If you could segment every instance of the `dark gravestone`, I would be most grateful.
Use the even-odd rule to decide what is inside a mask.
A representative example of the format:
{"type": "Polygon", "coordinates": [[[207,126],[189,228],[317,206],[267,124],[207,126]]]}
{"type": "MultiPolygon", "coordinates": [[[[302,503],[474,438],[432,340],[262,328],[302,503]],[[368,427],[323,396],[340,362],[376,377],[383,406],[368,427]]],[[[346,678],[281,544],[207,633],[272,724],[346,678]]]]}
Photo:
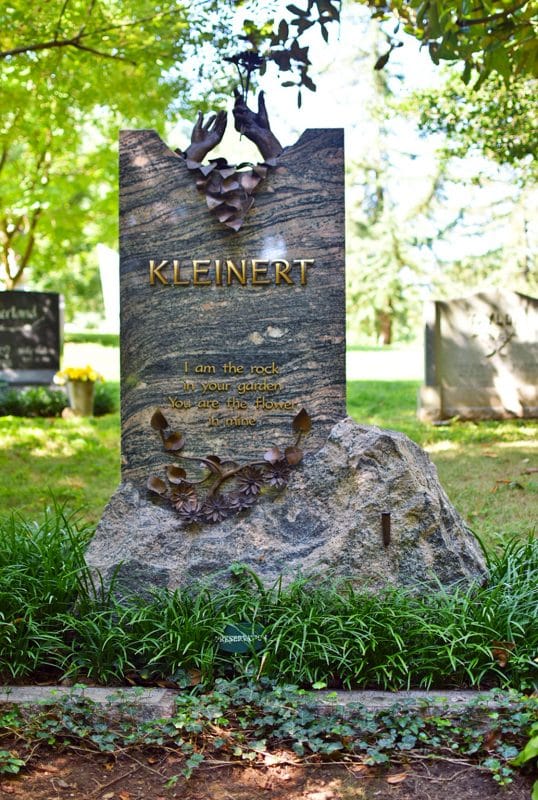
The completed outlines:
{"type": "Polygon", "coordinates": [[[509,291],[492,290],[444,302],[438,301],[430,305],[425,333],[425,384],[421,389],[420,418],[433,420],[459,416],[463,418],[477,419],[538,416],[538,299],[509,291]]]}
{"type": "Polygon", "coordinates": [[[54,293],[17,291],[0,292],[0,380],[15,384],[49,384],[59,368],[61,341],[61,295],[54,293]]]}
{"type": "Polygon", "coordinates": [[[163,455],[160,439],[150,427],[151,414],[160,407],[172,428],[182,430],[186,439],[184,454],[258,460],[269,446],[291,444],[291,419],[304,407],[312,417],[312,432],[306,444],[309,451],[321,447],[334,423],[345,415],[344,191],[343,131],[339,130],[308,130],[293,147],[286,149],[255,194],[255,202],[240,232],[231,231],[210,215],[207,205],[183,159],[170,150],[154,131],[123,131],[120,142],[120,238],[122,405],[122,478],[143,487],[151,474],[161,475],[170,458],[163,455]]]}

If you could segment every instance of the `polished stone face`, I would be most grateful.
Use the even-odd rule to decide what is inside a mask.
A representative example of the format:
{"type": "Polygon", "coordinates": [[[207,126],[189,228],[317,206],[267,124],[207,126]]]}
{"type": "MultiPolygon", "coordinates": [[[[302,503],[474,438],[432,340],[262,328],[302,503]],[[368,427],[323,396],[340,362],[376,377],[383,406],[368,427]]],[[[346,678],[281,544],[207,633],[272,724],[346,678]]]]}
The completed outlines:
{"type": "Polygon", "coordinates": [[[61,296],[55,293],[10,291],[0,293],[0,380],[16,384],[47,384],[51,382],[55,374],[59,370],[61,330],[61,296]]]}
{"type": "MultiPolygon", "coordinates": [[[[125,131],[120,139],[120,237],[122,397],[122,477],[139,485],[174,461],[174,454],[164,453],[159,434],[149,426],[152,415],[159,407],[172,428],[185,434],[184,455],[218,455],[221,459],[258,460],[271,445],[283,447],[293,443],[292,419],[304,407],[312,418],[312,432],[303,444],[307,451],[321,447],[334,423],[345,415],[344,196],[343,134],[341,130],[307,130],[294,146],[286,149],[255,190],[254,203],[239,233],[227,228],[209,212],[206,196],[198,190],[192,171],[153,131],[125,131]]],[[[237,194],[237,175],[230,176],[230,191],[237,194]]]]}

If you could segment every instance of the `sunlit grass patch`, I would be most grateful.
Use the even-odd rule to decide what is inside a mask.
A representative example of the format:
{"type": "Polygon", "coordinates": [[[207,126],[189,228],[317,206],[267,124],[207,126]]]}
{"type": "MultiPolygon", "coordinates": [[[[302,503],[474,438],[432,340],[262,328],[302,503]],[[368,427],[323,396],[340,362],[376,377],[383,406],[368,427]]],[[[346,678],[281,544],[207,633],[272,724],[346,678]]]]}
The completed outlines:
{"type": "Polygon", "coordinates": [[[54,497],[60,502],[65,501],[72,506],[83,507],[87,520],[94,522],[98,520],[107,501],[119,482],[119,414],[99,418],[47,419],[31,419],[16,417],[0,417],[0,471],[3,477],[0,487],[0,506],[4,511],[15,510],[29,516],[40,517],[44,506],[54,497]]]}

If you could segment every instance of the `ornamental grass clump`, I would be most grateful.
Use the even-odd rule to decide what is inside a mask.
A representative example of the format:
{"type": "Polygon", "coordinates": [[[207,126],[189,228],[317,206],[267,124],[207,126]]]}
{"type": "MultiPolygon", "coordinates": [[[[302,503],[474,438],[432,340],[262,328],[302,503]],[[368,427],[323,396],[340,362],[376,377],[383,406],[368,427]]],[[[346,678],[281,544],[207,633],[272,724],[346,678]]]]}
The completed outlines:
{"type": "Polygon", "coordinates": [[[76,603],[89,596],[92,584],[84,558],[84,550],[91,537],[91,529],[77,523],[75,518],[66,514],[60,507],[56,506],[51,510],[47,510],[41,523],[31,523],[15,516],[0,520],[0,678],[4,680],[17,679],[45,670],[56,669],[60,675],[60,667],[66,647],[67,632],[61,616],[76,603]]]}
{"type": "Polygon", "coordinates": [[[487,584],[446,588],[440,586],[417,593],[391,587],[375,594],[357,590],[349,583],[299,577],[286,584],[281,580],[268,587],[245,565],[233,565],[229,585],[200,584],[174,590],[156,589],[139,596],[122,595],[119,576],[106,589],[84,563],[84,549],[92,534],[56,506],[39,525],[13,517],[0,523],[0,678],[6,682],[32,676],[87,678],[102,684],[161,684],[182,687],[201,682],[208,687],[218,678],[266,678],[281,683],[293,683],[305,688],[454,689],[503,687],[532,692],[538,688],[538,538],[510,542],[502,554],[488,557],[490,578],[487,584]],[[221,645],[230,626],[256,631],[256,643],[241,652],[229,652],[221,645]]]}

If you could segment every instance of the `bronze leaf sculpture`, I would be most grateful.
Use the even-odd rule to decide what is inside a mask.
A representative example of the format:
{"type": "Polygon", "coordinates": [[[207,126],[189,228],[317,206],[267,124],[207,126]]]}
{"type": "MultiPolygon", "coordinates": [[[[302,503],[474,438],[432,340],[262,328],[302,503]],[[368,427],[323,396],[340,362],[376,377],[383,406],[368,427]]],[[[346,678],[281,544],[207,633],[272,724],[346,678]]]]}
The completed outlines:
{"type": "Polygon", "coordinates": [[[184,525],[205,524],[215,524],[239,512],[249,510],[263,493],[282,491],[287,485],[292,468],[301,462],[304,453],[299,446],[302,439],[311,429],[311,418],[305,409],[301,409],[292,421],[292,429],[296,440],[282,451],[275,445],[265,452],[262,460],[240,464],[233,460],[221,460],[217,455],[201,456],[188,456],[180,453],[185,444],[185,438],[179,431],[173,431],[161,410],[157,409],[151,417],[151,426],[160,436],[165,450],[184,462],[195,462],[203,468],[203,475],[196,479],[189,477],[185,468],[177,463],[169,465],[165,469],[166,480],[156,475],[148,477],[147,486],[149,491],[166,499],[175,509],[184,525]],[[222,491],[225,484],[230,487],[230,491],[222,491]]]}
{"type": "Polygon", "coordinates": [[[283,149],[278,140],[271,130],[263,92],[259,92],[257,113],[248,108],[245,97],[236,89],[233,113],[235,122],[235,129],[254,143],[262,155],[264,161],[245,170],[230,164],[224,158],[210,160],[208,164],[202,163],[207,154],[221,141],[227,127],[227,115],[225,111],[220,111],[212,116],[204,123],[203,113],[199,113],[191,135],[191,142],[185,152],[176,149],[177,154],[185,160],[186,167],[195,174],[197,187],[205,196],[208,209],[221,223],[235,231],[239,230],[243,225],[246,215],[254,203],[253,194],[259,185],[266,177],[270,168],[276,166],[276,159],[283,149]]]}

